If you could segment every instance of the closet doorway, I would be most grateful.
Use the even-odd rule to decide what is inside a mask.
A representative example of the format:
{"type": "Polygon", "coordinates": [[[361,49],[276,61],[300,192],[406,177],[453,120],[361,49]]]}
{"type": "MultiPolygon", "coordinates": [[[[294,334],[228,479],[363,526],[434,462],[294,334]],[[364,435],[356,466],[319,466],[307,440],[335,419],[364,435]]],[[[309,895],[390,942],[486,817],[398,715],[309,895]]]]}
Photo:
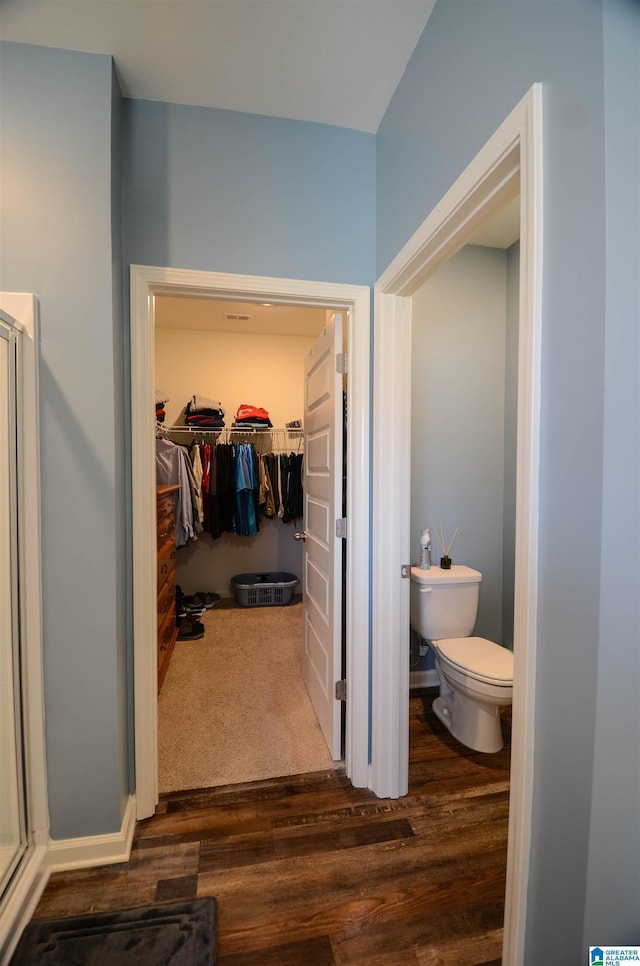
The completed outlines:
{"type": "Polygon", "coordinates": [[[369,402],[370,291],[367,287],[303,281],[223,275],[213,273],[143,266],[131,266],[131,354],[134,629],[136,797],[138,820],[153,814],[158,799],[156,638],[157,624],[155,601],[156,579],[155,440],[154,407],[155,387],[155,328],[157,299],[167,296],[216,299],[342,310],[347,322],[347,341],[350,348],[349,373],[350,404],[347,419],[347,505],[352,508],[347,520],[346,565],[349,578],[345,591],[346,678],[350,683],[345,722],[345,767],[347,776],[357,787],[366,787],[370,781],[369,755],[369,402]]]}
{"type": "MultiPolygon", "coordinates": [[[[329,551],[323,509],[329,502],[312,494],[314,482],[343,494],[342,403],[348,376],[335,373],[334,356],[348,349],[332,335],[340,310],[161,294],[155,298],[155,369],[157,398],[162,400],[156,427],[162,460],[178,447],[205,481],[206,495],[199,484],[191,538],[178,526],[175,579],[178,600],[193,604],[194,595],[211,604],[192,623],[187,609],[179,616],[178,639],[165,666],[158,702],[159,793],[333,769],[341,759],[339,703],[328,693],[327,680],[333,680],[334,623],[336,627],[335,647],[341,664],[341,594],[335,600],[334,615],[320,608],[335,596],[326,591],[341,580],[323,581],[324,568],[313,560],[314,553],[329,551]],[[324,393],[327,370],[333,368],[329,388],[341,424],[335,427],[335,455],[328,461],[330,473],[302,472],[303,452],[306,464],[321,461],[326,450],[324,433],[310,432],[316,410],[324,425],[324,412],[306,401],[315,388],[324,393]],[[250,527],[235,513],[236,505],[221,488],[229,483],[227,470],[248,454],[252,457],[259,494],[250,527]],[[225,424],[213,427],[186,425],[189,411],[208,402],[214,408],[209,415],[189,416],[192,420],[225,424]],[[274,589],[246,583],[278,574],[284,584],[274,589]],[[304,502],[308,529],[319,523],[323,531],[319,540],[303,532],[304,502]],[[240,423],[252,414],[270,425],[240,423]],[[308,393],[305,388],[308,361],[313,369],[308,393]],[[258,606],[278,600],[288,606],[258,606]],[[233,594],[234,581],[242,586],[233,594]]],[[[342,500],[332,515],[342,515],[342,500]]]]}

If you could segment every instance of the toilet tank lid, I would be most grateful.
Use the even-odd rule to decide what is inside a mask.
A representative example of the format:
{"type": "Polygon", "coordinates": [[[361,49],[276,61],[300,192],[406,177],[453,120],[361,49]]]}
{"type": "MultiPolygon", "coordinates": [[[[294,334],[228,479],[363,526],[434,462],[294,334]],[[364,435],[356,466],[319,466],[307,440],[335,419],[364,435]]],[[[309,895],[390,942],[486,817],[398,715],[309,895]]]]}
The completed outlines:
{"type": "Polygon", "coordinates": [[[482,574],[474,569],[461,565],[454,565],[449,569],[443,569],[437,565],[425,570],[415,566],[411,566],[411,579],[420,584],[426,585],[439,584],[449,584],[473,582],[480,582],[482,579],[482,574]]]}
{"type": "Polygon", "coordinates": [[[503,646],[479,637],[445,639],[435,642],[438,650],[448,662],[463,670],[467,670],[488,683],[494,682],[498,683],[509,684],[513,683],[513,652],[503,646]]]}

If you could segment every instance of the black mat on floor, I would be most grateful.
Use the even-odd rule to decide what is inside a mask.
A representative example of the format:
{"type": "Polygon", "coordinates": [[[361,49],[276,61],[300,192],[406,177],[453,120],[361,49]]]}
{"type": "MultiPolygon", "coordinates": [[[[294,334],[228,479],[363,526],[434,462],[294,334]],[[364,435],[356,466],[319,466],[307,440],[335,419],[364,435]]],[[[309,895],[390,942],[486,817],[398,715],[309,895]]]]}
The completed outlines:
{"type": "Polygon", "coordinates": [[[134,966],[214,966],[216,959],[216,902],[211,897],[110,912],[98,913],[59,919],[33,920],[26,928],[11,959],[11,966],[134,966]]]}

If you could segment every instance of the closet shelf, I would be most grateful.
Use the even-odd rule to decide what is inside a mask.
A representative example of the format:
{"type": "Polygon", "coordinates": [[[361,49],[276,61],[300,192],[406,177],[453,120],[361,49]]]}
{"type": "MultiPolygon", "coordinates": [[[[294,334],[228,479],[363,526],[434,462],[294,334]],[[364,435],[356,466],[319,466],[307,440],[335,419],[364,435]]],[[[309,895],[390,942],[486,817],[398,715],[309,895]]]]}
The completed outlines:
{"type": "Polygon", "coordinates": [[[206,437],[215,436],[220,442],[220,438],[245,436],[250,438],[278,434],[297,439],[303,437],[304,429],[294,429],[275,427],[267,427],[263,429],[231,427],[201,427],[181,425],[168,425],[156,422],[156,434],[166,436],[183,433],[206,437]]]}

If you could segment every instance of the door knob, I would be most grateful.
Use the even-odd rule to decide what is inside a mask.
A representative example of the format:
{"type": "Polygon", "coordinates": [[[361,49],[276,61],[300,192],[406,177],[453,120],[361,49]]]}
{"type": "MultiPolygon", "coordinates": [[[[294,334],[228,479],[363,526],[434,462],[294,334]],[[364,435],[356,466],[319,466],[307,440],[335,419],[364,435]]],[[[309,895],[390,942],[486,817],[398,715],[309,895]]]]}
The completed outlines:
{"type": "Polygon", "coordinates": [[[306,531],[301,531],[303,532],[295,532],[293,536],[294,536],[294,540],[299,541],[305,541],[306,539],[306,531]]]}

